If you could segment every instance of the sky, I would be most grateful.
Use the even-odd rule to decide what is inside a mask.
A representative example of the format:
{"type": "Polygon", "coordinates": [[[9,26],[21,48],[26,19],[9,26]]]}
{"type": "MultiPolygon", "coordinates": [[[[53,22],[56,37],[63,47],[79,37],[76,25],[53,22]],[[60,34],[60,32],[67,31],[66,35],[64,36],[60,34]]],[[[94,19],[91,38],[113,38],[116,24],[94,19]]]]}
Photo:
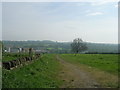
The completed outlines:
{"type": "Polygon", "coordinates": [[[2,34],[2,40],[30,40],[43,40],[64,41],[73,41],[73,39],[78,38],[82,38],[84,42],[85,40],[86,42],[105,43],[118,43],[118,2],[113,2],[113,0],[108,0],[111,2],[103,2],[106,0],[101,0],[101,2],[89,2],[85,1],[77,2],[2,2],[2,4],[0,4],[1,7],[2,5],[2,10],[0,6],[0,12],[2,11],[2,18],[0,18],[1,21],[2,19],[2,31],[0,31],[2,34]]]}

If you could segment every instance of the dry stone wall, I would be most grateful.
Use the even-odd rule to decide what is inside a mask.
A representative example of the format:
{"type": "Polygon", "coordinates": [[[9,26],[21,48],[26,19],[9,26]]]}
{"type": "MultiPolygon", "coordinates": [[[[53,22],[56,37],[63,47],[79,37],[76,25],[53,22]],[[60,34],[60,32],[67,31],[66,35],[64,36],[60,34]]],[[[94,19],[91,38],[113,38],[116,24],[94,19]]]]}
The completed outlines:
{"type": "Polygon", "coordinates": [[[36,54],[33,56],[29,57],[29,56],[18,58],[18,59],[5,62],[2,62],[2,67],[8,70],[12,69],[13,68],[26,63],[26,62],[30,62],[31,61],[36,60],[42,56],[40,54],[36,54]]]}

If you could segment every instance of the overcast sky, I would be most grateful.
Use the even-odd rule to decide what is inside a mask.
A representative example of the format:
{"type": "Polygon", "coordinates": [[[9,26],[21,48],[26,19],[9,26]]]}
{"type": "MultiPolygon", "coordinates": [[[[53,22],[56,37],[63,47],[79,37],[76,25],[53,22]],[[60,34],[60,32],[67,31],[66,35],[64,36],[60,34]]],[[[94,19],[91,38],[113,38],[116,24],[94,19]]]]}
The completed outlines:
{"type": "Polygon", "coordinates": [[[5,40],[44,40],[63,41],[71,41],[75,38],[81,38],[85,41],[91,42],[112,43],[117,43],[118,41],[118,2],[104,2],[104,1],[100,3],[94,2],[15,2],[3,2],[2,5],[2,39],[5,40]]]}

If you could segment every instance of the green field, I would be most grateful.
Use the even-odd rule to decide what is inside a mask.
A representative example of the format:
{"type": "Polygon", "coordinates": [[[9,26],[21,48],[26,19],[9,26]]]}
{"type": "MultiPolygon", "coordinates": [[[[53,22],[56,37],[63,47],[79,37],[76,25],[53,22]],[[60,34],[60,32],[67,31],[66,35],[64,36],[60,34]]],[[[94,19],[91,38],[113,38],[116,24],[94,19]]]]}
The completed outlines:
{"type": "Polygon", "coordinates": [[[74,63],[79,65],[82,64],[86,65],[99,69],[107,72],[113,74],[117,75],[118,73],[118,55],[112,54],[79,54],[75,56],[74,54],[61,54],[60,56],[65,60],[71,63],[74,63]]]}
{"type": "Polygon", "coordinates": [[[1,87],[6,88],[58,88],[56,87],[60,86],[61,82],[62,81],[57,78],[58,71],[60,70],[60,66],[59,64],[54,57],[54,55],[42,55],[44,56],[40,59],[35,61],[30,64],[23,66],[19,67],[16,69],[10,70],[12,71],[4,70],[4,68],[2,74],[3,82],[2,81],[3,86],[1,87]]]}
{"type": "MultiPolygon", "coordinates": [[[[9,71],[10,70],[7,70],[3,69],[2,76],[2,82],[3,88],[57,88],[61,86],[61,85],[65,83],[60,79],[59,75],[59,71],[60,73],[62,67],[60,63],[56,59],[56,55],[54,54],[46,54],[42,56],[43,57],[38,59],[40,60],[35,60],[31,62],[27,63],[26,64],[28,65],[20,66],[9,71]]],[[[113,75],[117,76],[118,70],[118,55],[112,54],[77,54],[76,56],[73,54],[59,54],[60,57],[64,60],[78,66],[82,65],[86,65],[88,67],[92,67],[113,75]]],[[[2,59],[6,60],[5,59],[8,58],[7,60],[10,60],[12,58],[17,58],[17,57],[13,55],[14,56],[6,56],[2,59]]],[[[116,85],[117,84],[113,85],[116,86],[116,85]]]]}

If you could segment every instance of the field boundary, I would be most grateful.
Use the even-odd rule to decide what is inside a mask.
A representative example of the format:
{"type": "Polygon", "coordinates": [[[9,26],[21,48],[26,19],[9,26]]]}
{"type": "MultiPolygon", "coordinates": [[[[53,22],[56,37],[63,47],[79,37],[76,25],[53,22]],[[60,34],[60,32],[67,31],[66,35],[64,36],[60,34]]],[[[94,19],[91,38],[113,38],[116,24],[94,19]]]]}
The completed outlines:
{"type": "Polygon", "coordinates": [[[10,70],[20,65],[22,65],[26,63],[26,62],[30,62],[34,60],[36,60],[42,56],[39,54],[35,54],[34,56],[30,56],[22,57],[17,59],[4,62],[2,62],[2,67],[5,69],[10,70]]]}

